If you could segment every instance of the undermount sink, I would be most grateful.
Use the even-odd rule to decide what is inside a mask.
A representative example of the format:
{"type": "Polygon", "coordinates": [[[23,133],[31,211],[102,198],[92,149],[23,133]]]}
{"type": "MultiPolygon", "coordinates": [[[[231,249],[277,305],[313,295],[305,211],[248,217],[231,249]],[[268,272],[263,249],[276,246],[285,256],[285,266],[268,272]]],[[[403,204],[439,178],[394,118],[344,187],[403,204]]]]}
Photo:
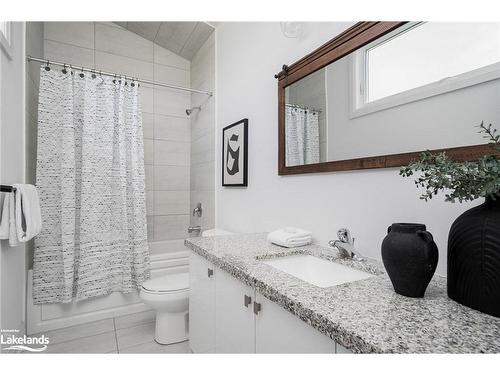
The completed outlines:
{"type": "Polygon", "coordinates": [[[324,259],[309,255],[296,255],[276,258],[262,261],[266,264],[316,286],[323,288],[369,278],[374,275],[329,261],[324,259]]]}

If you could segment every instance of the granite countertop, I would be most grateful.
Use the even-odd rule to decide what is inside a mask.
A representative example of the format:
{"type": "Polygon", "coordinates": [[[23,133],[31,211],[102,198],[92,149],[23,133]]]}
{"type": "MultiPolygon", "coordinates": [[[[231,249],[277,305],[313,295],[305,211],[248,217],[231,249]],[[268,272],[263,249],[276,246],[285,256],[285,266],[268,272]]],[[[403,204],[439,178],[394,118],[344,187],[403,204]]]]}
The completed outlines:
{"type": "Polygon", "coordinates": [[[257,291],[345,347],[357,353],[500,353],[500,319],[471,309],[457,303],[447,297],[446,288],[446,277],[434,276],[423,299],[409,298],[396,294],[388,277],[379,263],[373,261],[359,262],[339,259],[328,254],[324,247],[312,245],[289,249],[270,244],[266,240],[266,234],[251,234],[189,238],[184,242],[187,247],[257,291]],[[310,254],[372,273],[375,277],[325,288],[315,286],[265,264],[260,260],[295,254],[310,254]]]}

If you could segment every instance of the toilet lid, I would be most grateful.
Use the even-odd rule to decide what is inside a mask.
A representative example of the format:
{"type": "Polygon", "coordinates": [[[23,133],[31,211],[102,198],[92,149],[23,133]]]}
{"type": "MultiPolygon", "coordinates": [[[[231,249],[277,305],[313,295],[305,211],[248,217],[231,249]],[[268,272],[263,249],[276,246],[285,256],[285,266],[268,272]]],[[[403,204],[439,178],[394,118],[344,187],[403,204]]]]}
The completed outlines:
{"type": "Polygon", "coordinates": [[[189,287],[189,277],[188,273],[180,273],[178,274],[174,274],[158,277],[153,278],[143,283],[142,288],[148,291],[155,292],[170,292],[188,289],[189,287]]]}

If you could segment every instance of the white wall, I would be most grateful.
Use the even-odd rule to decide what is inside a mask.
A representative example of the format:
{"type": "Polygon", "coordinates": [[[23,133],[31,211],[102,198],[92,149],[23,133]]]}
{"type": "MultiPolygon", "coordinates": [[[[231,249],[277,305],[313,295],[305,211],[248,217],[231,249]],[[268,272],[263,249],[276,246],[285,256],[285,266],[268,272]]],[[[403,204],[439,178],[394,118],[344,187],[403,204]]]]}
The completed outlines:
{"type": "MultiPolygon", "coordinates": [[[[0,105],[0,184],[24,183],[25,179],[24,150],[24,112],[24,66],[24,23],[15,21],[12,25],[12,59],[8,59],[2,51],[0,51],[1,82],[0,105]]],[[[0,329],[18,329],[22,335],[25,330],[25,299],[26,277],[26,252],[24,244],[16,247],[10,247],[7,240],[1,240],[0,245],[0,329]]],[[[3,196],[0,200],[0,208],[3,204],[3,196]]],[[[0,195],[5,196],[5,192],[0,195]]]]}
{"type": "MultiPolygon", "coordinates": [[[[278,141],[277,122],[277,83],[274,77],[284,63],[290,64],[329,40],[351,25],[346,23],[309,23],[305,25],[305,35],[298,39],[287,39],[281,33],[279,23],[219,23],[217,31],[216,51],[217,93],[217,140],[223,127],[245,117],[249,118],[249,188],[222,188],[220,182],[220,163],[216,161],[216,226],[230,230],[244,232],[268,231],[288,224],[313,230],[315,241],[323,245],[330,239],[336,237],[336,231],[341,227],[348,227],[356,238],[356,246],[363,254],[380,259],[380,246],[389,225],[394,222],[423,222],[433,234],[440,251],[440,259],[437,273],[446,274],[446,246],[449,227],[454,219],[462,212],[478,203],[468,204],[448,204],[438,198],[429,203],[422,202],[412,180],[400,178],[397,169],[385,169],[302,175],[281,177],[277,175],[277,145],[278,141]]],[[[220,158],[220,141],[218,141],[216,157],[220,158]]]]}

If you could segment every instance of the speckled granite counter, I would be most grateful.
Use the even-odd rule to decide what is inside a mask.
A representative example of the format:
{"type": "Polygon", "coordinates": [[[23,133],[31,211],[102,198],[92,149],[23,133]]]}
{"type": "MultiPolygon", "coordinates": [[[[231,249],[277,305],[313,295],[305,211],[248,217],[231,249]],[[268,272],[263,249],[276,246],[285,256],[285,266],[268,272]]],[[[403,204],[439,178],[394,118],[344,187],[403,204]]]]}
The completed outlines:
{"type": "Polygon", "coordinates": [[[284,248],[267,243],[265,234],[249,234],[201,238],[190,238],[185,241],[186,246],[244,283],[253,287],[260,293],[350,350],[361,353],[500,353],[500,319],[472,310],[449,299],[446,293],[446,279],[437,275],[433,278],[423,299],[414,299],[401,296],[394,292],[388,276],[383,273],[381,265],[374,262],[356,262],[329,257],[324,248],[314,245],[291,249],[284,248]],[[331,260],[372,273],[377,275],[367,279],[325,288],[320,288],[278,270],[261,262],[264,259],[302,253],[325,257],[331,260]]]}

